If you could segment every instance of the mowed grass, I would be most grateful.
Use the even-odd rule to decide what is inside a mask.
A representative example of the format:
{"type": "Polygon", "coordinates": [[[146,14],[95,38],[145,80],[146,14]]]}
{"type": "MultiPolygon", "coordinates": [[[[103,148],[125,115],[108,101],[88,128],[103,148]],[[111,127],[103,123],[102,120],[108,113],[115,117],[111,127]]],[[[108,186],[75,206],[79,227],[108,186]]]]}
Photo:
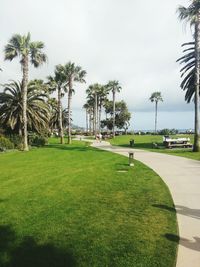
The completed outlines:
{"type": "Polygon", "coordinates": [[[91,267],[148,267],[175,267],[177,240],[170,240],[169,236],[177,235],[176,215],[169,191],[158,175],[139,162],[135,162],[135,167],[129,167],[125,157],[87,147],[82,143],[74,141],[70,146],[56,144],[54,138],[53,143],[44,148],[36,149],[29,152],[13,152],[0,154],[0,267],[66,267],[70,266],[91,267]]]}
{"type": "MultiPolygon", "coordinates": [[[[135,140],[134,148],[143,149],[147,149],[154,152],[165,153],[173,155],[178,156],[186,157],[191,159],[200,160],[200,152],[196,152],[194,153],[191,148],[183,149],[179,149],[181,148],[175,149],[176,148],[170,149],[165,149],[163,146],[163,136],[159,135],[125,135],[121,136],[116,136],[115,139],[110,139],[109,142],[113,145],[117,145],[125,147],[130,147],[130,140],[133,139],[135,140]],[[157,143],[161,148],[158,149],[152,148],[152,143],[157,143]]],[[[175,138],[181,138],[185,137],[190,138],[192,145],[194,140],[193,135],[176,135],[170,137],[175,138]]]]}

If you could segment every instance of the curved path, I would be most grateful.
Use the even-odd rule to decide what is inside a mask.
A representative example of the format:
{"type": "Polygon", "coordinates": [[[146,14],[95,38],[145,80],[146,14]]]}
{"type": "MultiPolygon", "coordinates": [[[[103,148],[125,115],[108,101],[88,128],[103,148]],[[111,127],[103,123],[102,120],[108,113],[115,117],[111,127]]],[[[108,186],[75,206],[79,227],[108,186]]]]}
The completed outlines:
{"type": "MultiPolygon", "coordinates": [[[[200,267],[200,161],[197,161],[181,157],[135,149],[124,148],[120,147],[112,146],[107,142],[92,142],[94,147],[127,156],[129,151],[134,151],[135,159],[139,160],[151,168],[160,175],[169,188],[172,195],[177,213],[180,241],[179,241],[177,262],[176,267],[200,267]]],[[[166,236],[173,241],[177,241],[177,237],[169,234],[166,236]]],[[[168,208],[164,206],[160,208],[168,208]]]]}

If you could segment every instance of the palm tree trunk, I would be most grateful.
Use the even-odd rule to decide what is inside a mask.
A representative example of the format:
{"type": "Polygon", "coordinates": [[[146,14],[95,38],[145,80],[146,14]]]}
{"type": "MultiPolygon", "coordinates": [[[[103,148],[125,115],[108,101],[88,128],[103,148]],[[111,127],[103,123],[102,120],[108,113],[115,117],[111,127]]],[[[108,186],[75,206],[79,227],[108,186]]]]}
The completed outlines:
{"type": "Polygon", "coordinates": [[[63,127],[62,111],[61,96],[61,89],[62,88],[58,87],[58,104],[59,120],[59,129],[60,143],[63,144],[64,144],[64,140],[63,127]]]}
{"type": "Polygon", "coordinates": [[[86,131],[88,134],[88,109],[86,107],[86,131]]]}
{"type": "Polygon", "coordinates": [[[158,103],[156,100],[155,105],[155,135],[157,132],[157,111],[158,107],[158,103]]]}
{"type": "Polygon", "coordinates": [[[90,108],[89,110],[89,132],[91,136],[92,132],[92,119],[91,114],[92,110],[90,108]]]}
{"type": "Polygon", "coordinates": [[[68,144],[71,144],[71,108],[72,92],[72,82],[70,79],[69,83],[69,87],[68,98],[68,144]]]}
{"type": "Polygon", "coordinates": [[[113,138],[115,138],[115,91],[113,88],[113,138]]]}
{"type": "Polygon", "coordinates": [[[195,89],[195,127],[194,142],[193,151],[195,152],[199,152],[200,150],[200,133],[199,114],[200,116],[199,107],[199,96],[200,78],[200,9],[198,12],[198,19],[195,25],[195,57],[196,61],[195,68],[195,76],[196,80],[195,89]]]}
{"type": "Polygon", "coordinates": [[[95,102],[94,117],[94,134],[96,137],[97,133],[97,108],[98,110],[97,103],[97,93],[95,93],[95,102]]]}
{"type": "Polygon", "coordinates": [[[92,130],[94,136],[95,134],[95,106],[93,109],[92,125],[92,130]]]}
{"type": "Polygon", "coordinates": [[[27,123],[27,96],[28,78],[28,56],[25,56],[22,61],[22,69],[23,73],[22,86],[22,120],[23,120],[22,124],[23,142],[23,149],[24,151],[28,151],[29,150],[28,145],[28,140],[27,123]]]}
{"type": "Polygon", "coordinates": [[[102,105],[100,102],[99,107],[99,132],[101,132],[101,117],[102,109],[102,105]]]}

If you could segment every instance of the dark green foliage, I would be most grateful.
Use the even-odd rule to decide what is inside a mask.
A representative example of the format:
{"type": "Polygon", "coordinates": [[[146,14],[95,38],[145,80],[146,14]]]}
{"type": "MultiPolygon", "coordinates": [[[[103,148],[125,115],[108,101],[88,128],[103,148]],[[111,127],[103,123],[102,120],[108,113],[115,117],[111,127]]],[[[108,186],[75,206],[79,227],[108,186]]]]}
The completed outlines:
{"type": "Polygon", "coordinates": [[[195,90],[195,43],[193,42],[189,42],[191,43],[185,43],[181,46],[184,47],[186,46],[186,49],[183,50],[184,55],[176,61],[183,65],[183,66],[180,71],[181,73],[181,77],[183,78],[180,87],[181,85],[181,89],[182,89],[186,92],[185,97],[185,101],[188,103],[190,103],[193,98],[194,100],[195,90]]]}
{"type": "Polygon", "coordinates": [[[41,147],[46,145],[47,143],[48,145],[48,139],[44,136],[40,136],[36,134],[32,133],[34,134],[29,134],[28,139],[28,141],[29,145],[34,146],[41,147]]]}
{"type": "Polygon", "coordinates": [[[174,135],[178,134],[178,130],[174,129],[163,129],[157,132],[159,133],[157,134],[162,135],[174,135]]]}
{"type": "MultiPolygon", "coordinates": [[[[1,124],[7,132],[14,134],[18,133],[22,133],[23,118],[22,113],[22,83],[14,81],[10,83],[4,85],[4,92],[0,93],[0,122],[1,124]]],[[[27,98],[27,109],[28,129],[35,132],[40,133],[48,128],[49,118],[49,107],[45,100],[48,96],[43,92],[44,86],[41,82],[35,80],[28,83],[27,98]]]]}
{"type": "Polygon", "coordinates": [[[7,135],[7,136],[12,143],[13,143],[16,148],[20,146],[22,143],[22,137],[16,134],[11,134],[7,135]]]}
{"type": "Polygon", "coordinates": [[[1,136],[0,137],[0,151],[4,151],[8,149],[14,149],[14,145],[8,138],[1,136]]]}
{"type": "MultiPolygon", "coordinates": [[[[131,120],[131,115],[129,111],[128,110],[126,103],[124,101],[120,101],[115,103],[115,126],[119,129],[124,129],[125,131],[128,129],[130,118],[131,120]]],[[[101,124],[102,128],[106,127],[110,130],[114,129],[113,128],[113,117],[112,119],[113,111],[113,102],[108,100],[105,106],[105,112],[111,116],[105,120],[101,121],[101,124]]]]}

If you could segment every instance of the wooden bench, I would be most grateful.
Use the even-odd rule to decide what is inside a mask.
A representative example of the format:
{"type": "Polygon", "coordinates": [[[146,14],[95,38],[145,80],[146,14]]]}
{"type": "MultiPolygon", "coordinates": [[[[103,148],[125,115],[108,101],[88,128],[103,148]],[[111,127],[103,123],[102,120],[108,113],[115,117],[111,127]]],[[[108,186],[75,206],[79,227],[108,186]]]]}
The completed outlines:
{"type": "Polygon", "coordinates": [[[179,142],[175,143],[176,142],[170,143],[171,142],[167,143],[166,144],[166,148],[177,148],[175,147],[180,148],[192,148],[193,145],[192,144],[188,142],[178,143],[179,142]]]}

